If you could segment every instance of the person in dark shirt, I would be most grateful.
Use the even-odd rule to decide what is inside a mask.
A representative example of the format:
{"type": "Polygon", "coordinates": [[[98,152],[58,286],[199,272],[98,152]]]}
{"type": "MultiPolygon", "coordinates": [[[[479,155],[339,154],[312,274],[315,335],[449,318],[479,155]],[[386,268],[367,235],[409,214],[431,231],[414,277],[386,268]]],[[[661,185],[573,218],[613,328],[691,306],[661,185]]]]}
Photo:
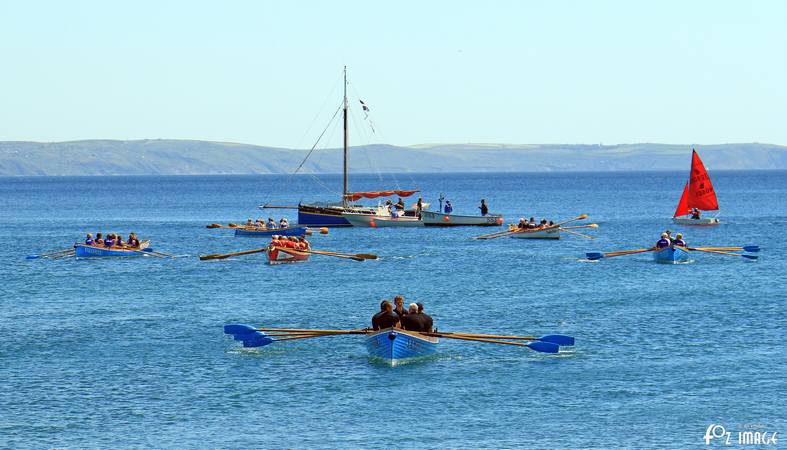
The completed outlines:
{"type": "Polygon", "coordinates": [[[669,236],[666,232],[661,234],[661,239],[656,242],[655,246],[657,249],[661,249],[665,248],[670,247],[671,243],[672,243],[670,239],[669,240],[669,236]]]}
{"type": "Polygon", "coordinates": [[[379,330],[394,327],[399,327],[399,317],[393,311],[393,307],[388,300],[384,300],[381,304],[381,311],[372,317],[372,326],[373,330],[379,330]]]}
{"type": "Polygon", "coordinates": [[[88,233],[85,240],[85,245],[93,245],[95,241],[94,242],[93,237],[91,233],[88,233]]]}
{"type": "Polygon", "coordinates": [[[686,247],[687,243],[684,241],[683,236],[681,233],[677,233],[676,237],[677,238],[672,241],[672,245],[675,246],[686,247]]]}
{"type": "Polygon", "coordinates": [[[481,202],[479,208],[481,210],[481,214],[482,216],[486,216],[488,213],[488,207],[486,204],[484,199],[481,199],[481,202]]]}
{"type": "Polygon", "coordinates": [[[418,311],[418,315],[421,322],[421,332],[433,332],[433,318],[424,312],[424,307],[423,303],[417,303],[418,311]]]}
{"type": "Polygon", "coordinates": [[[701,218],[701,214],[699,209],[695,208],[692,208],[691,213],[691,219],[698,220],[701,218]]]}
{"type": "Polygon", "coordinates": [[[404,304],[404,298],[400,295],[396,295],[394,298],[394,307],[393,312],[397,314],[400,320],[406,315],[408,314],[408,311],[404,309],[403,302],[404,304]]]}
{"type": "Polygon", "coordinates": [[[423,331],[423,322],[421,317],[418,313],[418,306],[414,303],[410,303],[408,310],[408,314],[404,315],[401,319],[401,325],[405,330],[418,332],[423,331]]]}
{"type": "Polygon", "coordinates": [[[447,199],[446,204],[444,210],[445,213],[448,214],[452,213],[453,209],[451,202],[448,200],[447,199]]]}

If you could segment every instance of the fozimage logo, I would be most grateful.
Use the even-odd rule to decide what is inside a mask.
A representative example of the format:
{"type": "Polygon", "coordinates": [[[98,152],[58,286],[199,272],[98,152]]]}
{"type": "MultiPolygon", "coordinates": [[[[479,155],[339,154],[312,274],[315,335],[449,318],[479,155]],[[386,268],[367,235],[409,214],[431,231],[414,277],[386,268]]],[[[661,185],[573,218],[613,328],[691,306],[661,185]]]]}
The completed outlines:
{"type": "Polygon", "coordinates": [[[777,445],[778,439],[777,431],[759,431],[765,427],[761,426],[746,425],[742,428],[757,428],[758,432],[753,430],[741,431],[728,431],[723,425],[717,424],[712,424],[707,427],[704,437],[705,445],[711,445],[711,442],[725,446],[740,445],[777,445]]]}

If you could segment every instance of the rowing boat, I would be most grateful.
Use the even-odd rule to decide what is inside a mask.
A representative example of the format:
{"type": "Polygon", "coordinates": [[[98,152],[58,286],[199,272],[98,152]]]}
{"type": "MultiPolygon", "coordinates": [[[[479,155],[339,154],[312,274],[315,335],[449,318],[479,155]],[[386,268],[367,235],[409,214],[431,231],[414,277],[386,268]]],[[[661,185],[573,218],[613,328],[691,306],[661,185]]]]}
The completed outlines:
{"type": "Polygon", "coordinates": [[[267,248],[266,253],[269,265],[274,265],[299,262],[304,262],[308,260],[311,253],[301,252],[290,248],[286,248],[275,246],[267,248]]]}
{"type": "Polygon", "coordinates": [[[306,234],[306,226],[294,226],[287,228],[281,228],[271,229],[248,227],[235,228],[235,237],[269,237],[274,235],[287,236],[302,236],[306,234]]]}
{"type": "Polygon", "coordinates": [[[560,228],[556,226],[554,227],[549,227],[538,229],[525,229],[519,230],[514,226],[512,230],[510,225],[510,230],[514,233],[510,235],[511,238],[524,239],[560,239],[560,228]]]}
{"type": "Polygon", "coordinates": [[[673,222],[682,225],[698,225],[703,226],[716,225],[720,223],[719,219],[715,217],[705,218],[700,218],[697,212],[697,218],[693,218],[692,210],[705,211],[718,211],[719,209],[717,198],[710,178],[696,150],[693,150],[690,177],[689,181],[685,183],[682,194],[673,216],[673,222]]]}
{"type": "Polygon", "coordinates": [[[689,261],[689,251],[682,247],[670,246],[653,252],[653,258],[655,262],[669,264],[684,263],[689,261]]]}
{"type": "Polygon", "coordinates": [[[147,248],[150,241],[146,240],[141,242],[139,249],[121,248],[111,248],[81,244],[75,244],[75,257],[79,258],[98,257],[130,257],[143,256],[148,252],[153,250],[147,248]]]}
{"type": "Polygon", "coordinates": [[[503,219],[501,215],[473,216],[448,214],[431,211],[421,211],[421,217],[425,226],[497,226],[502,225],[503,219]]]}
{"type": "Polygon", "coordinates": [[[384,360],[392,366],[395,366],[399,364],[415,358],[427,356],[435,353],[439,339],[435,337],[426,336],[416,332],[408,331],[401,329],[388,328],[368,334],[365,338],[365,345],[371,357],[384,360]]]}
{"type": "Polygon", "coordinates": [[[344,218],[355,227],[420,227],[424,226],[424,222],[415,217],[402,217],[394,218],[389,215],[374,215],[351,213],[346,213],[346,212],[341,215],[344,218]]]}

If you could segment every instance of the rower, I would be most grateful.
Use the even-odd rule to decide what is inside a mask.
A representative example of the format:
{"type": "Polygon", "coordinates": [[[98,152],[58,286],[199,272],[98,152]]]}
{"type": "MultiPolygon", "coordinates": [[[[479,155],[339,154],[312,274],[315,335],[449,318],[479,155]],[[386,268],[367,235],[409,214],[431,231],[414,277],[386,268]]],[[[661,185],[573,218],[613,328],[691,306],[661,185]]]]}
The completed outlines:
{"type": "Polygon", "coordinates": [[[280,228],[285,229],[289,227],[288,220],[285,218],[281,218],[279,225],[280,228]]]}
{"type": "Polygon", "coordinates": [[[524,218],[520,218],[517,227],[517,229],[522,230],[527,228],[527,222],[524,218]]]}
{"type": "Polygon", "coordinates": [[[140,247],[140,242],[134,232],[131,232],[127,240],[127,244],[129,247],[138,248],[140,247]]]}
{"type": "Polygon", "coordinates": [[[481,211],[481,215],[485,217],[488,213],[488,207],[484,199],[481,199],[481,202],[479,207],[478,207],[481,211]]]}
{"type": "Polygon", "coordinates": [[[110,234],[106,237],[108,238],[104,240],[104,246],[108,248],[110,248],[115,244],[114,235],[115,234],[110,234]]]}
{"type": "Polygon", "coordinates": [[[424,312],[424,307],[423,303],[417,303],[419,317],[422,323],[422,327],[421,332],[432,332],[433,328],[433,318],[424,312]]]}
{"type": "Polygon", "coordinates": [[[125,244],[124,243],[120,234],[116,234],[115,236],[116,238],[115,242],[115,246],[121,247],[125,244]]]}
{"type": "Polygon", "coordinates": [[[276,229],[277,227],[275,222],[273,218],[271,217],[269,217],[267,221],[266,227],[269,229],[276,229]]]}
{"type": "Polygon", "coordinates": [[[408,308],[407,314],[403,316],[400,316],[401,325],[405,330],[419,332],[424,330],[424,324],[421,317],[418,313],[418,307],[416,303],[411,303],[408,308]]]}
{"type": "Polygon", "coordinates": [[[528,228],[537,228],[537,225],[535,221],[535,218],[531,216],[528,223],[528,228]]]}
{"type": "Polygon", "coordinates": [[[393,312],[393,308],[391,304],[388,300],[383,300],[380,305],[381,311],[372,317],[372,326],[373,330],[377,330],[395,327],[399,327],[399,317],[393,312]]]}
{"type": "Polygon", "coordinates": [[[680,232],[676,234],[676,239],[672,241],[672,245],[675,246],[686,247],[687,243],[683,240],[683,236],[680,232]]]}
{"type": "Polygon", "coordinates": [[[93,237],[91,233],[86,234],[85,245],[94,245],[94,242],[93,237]]]}
{"type": "Polygon", "coordinates": [[[408,314],[408,310],[405,310],[403,304],[405,298],[401,295],[396,295],[394,298],[394,302],[395,306],[393,310],[398,316],[401,321],[404,316],[408,314]]]}
{"type": "Polygon", "coordinates": [[[542,219],[539,226],[540,228],[544,228],[547,227],[547,221],[546,219],[542,219]]]}
{"type": "Polygon", "coordinates": [[[667,238],[670,242],[671,244],[673,239],[671,235],[671,231],[666,229],[664,233],[667,235],[667,238]]]}
{"type": "Polygon", "coordinates": [[[671,244],[671,240],[670,242],[669,235],[665,232],[661,234],[661,239],[657,241],[656,245],[655,245],[657,249],[668,248],[671,244]]]}
{"type": "Polygon", "coordinates": [[[310,244],[306,239],[304,235],[303,237],[300,237],[300,241],[303,243],[305,250],[309,250],[311,249],[310,244]]]}
{"type": "Polygon", "coordinates": [[[700,211],[699,209],[695,207],[696,208],[692,208],[691,213],[691,219],[696,220],[700,220],[700,211]]]}
{"type": "Polygon", "coordinates": [[[554,221],[550,220],[548,224],[549,227],[553,227],[555,225],[554,221]]]}
{"type": "Polygon", "coordinates": [[[279,240],[279,235],[272,235],[270,245],[272,247],[276,247],[280,245],[279,240]]]}
{"type": "Polygon", "coordinates": [[[252,228],[254,227],[254,223],[252,219],[250,218],[248,218],[246,223],[246,227],[252,228]]]}
{"type": "Polygon", "coordinates": [[[289,248],[296,249],[297,247],[297,237],[291,236],[288,239],[287,247],[289,248]]]}
{"type": "Polygon", "coordinates": [[[94,241],[94,244],[97,245],[103,245],[104,243],[103,236],[101,232],[98,232],[94,241]]]}

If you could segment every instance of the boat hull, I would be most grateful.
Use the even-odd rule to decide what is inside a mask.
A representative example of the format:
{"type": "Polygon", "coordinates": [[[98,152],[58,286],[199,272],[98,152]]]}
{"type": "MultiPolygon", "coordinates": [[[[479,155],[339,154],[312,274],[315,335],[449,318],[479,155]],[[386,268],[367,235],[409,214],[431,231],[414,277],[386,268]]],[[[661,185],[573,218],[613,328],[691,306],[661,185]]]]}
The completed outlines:
{"type": "Polygon", "coordinates": [[[301,252],[291,249],[277,247],[269,248],[266,251],[267,258],[270,265],[288,264],[289,263],[304,262],[308,261],[310,254],[301,252]]]}
{"type": "Polygon", "coordinates": [[[424,226],[424,222],[412,217],[391,218],[390,216],[385,216],[351,213],[343,213],[342,216],[355,227],[420,227],[424,226]]]}
{"type": "Polygon", "coordinates": [[[425,226],[497,226],[502,225],[503,221],[502,216],[498,215],[476,216],[453,215],[431,211],[421,211],[421,217],[425,226]]]}
{"type": "Polygon", "coordinates": [[[298,224],[315,227],[349,227],[353,225],[342,217],[342,210],[338,208],[308,207],[298,207],[298,224]]]}
{"type": "Polygon", "coordinates": [[[689,261],[689,251],[676,247],[667,247],[653,252],[653,260],[659,263],[669,264],[684,263],[689,261]]]}
{"type": "Polygon", "coordinates": [[[708,226],[717,225],[720,223],[719,219],[714,217],[710,218],[693,219],[689,218],[673,217],[673,223],[683,225],[704,226],[708,226]]]}
{"type": "Polygon", "coordinates": [[[306,234],[306,226],[294,226],[294,227],[274,229],[261,229],[235,228],[235,237],[269,237],[274,235],[287,236],[302,236],[306,234]]]}
{"type": "MultiPolygon", "coordinates": [[[[144,251],[149,245],[148,241],[140,242],[140,248],[136,250],[119,249],[115,248],[110,249],[105,247],[97,247],[80,244],[75,244],[75,257],[80,258],[109,257],[135,257],[144,256],[146,252],[144,251]]],[[[152,249],[147,250],[151,251],[152,249]]]]}
{"type": "Polygon", "coordinates": [[[553,228],[539,229],[526,229],[523,231],[519,231],[509,236],[512,238],[521,239],[560,239],[560,227],[551,227],[553,228]]]}
{"type": "Polygon", "coordinates": [[[365,344],[370,356],[383,360],[393,366],[417,358],[431,355],[435,353],[439,340],[438,338],[421,335],[420,333],[410,332],[400,329],[387,328],[368,335],[365,339],[365,344]]]}

